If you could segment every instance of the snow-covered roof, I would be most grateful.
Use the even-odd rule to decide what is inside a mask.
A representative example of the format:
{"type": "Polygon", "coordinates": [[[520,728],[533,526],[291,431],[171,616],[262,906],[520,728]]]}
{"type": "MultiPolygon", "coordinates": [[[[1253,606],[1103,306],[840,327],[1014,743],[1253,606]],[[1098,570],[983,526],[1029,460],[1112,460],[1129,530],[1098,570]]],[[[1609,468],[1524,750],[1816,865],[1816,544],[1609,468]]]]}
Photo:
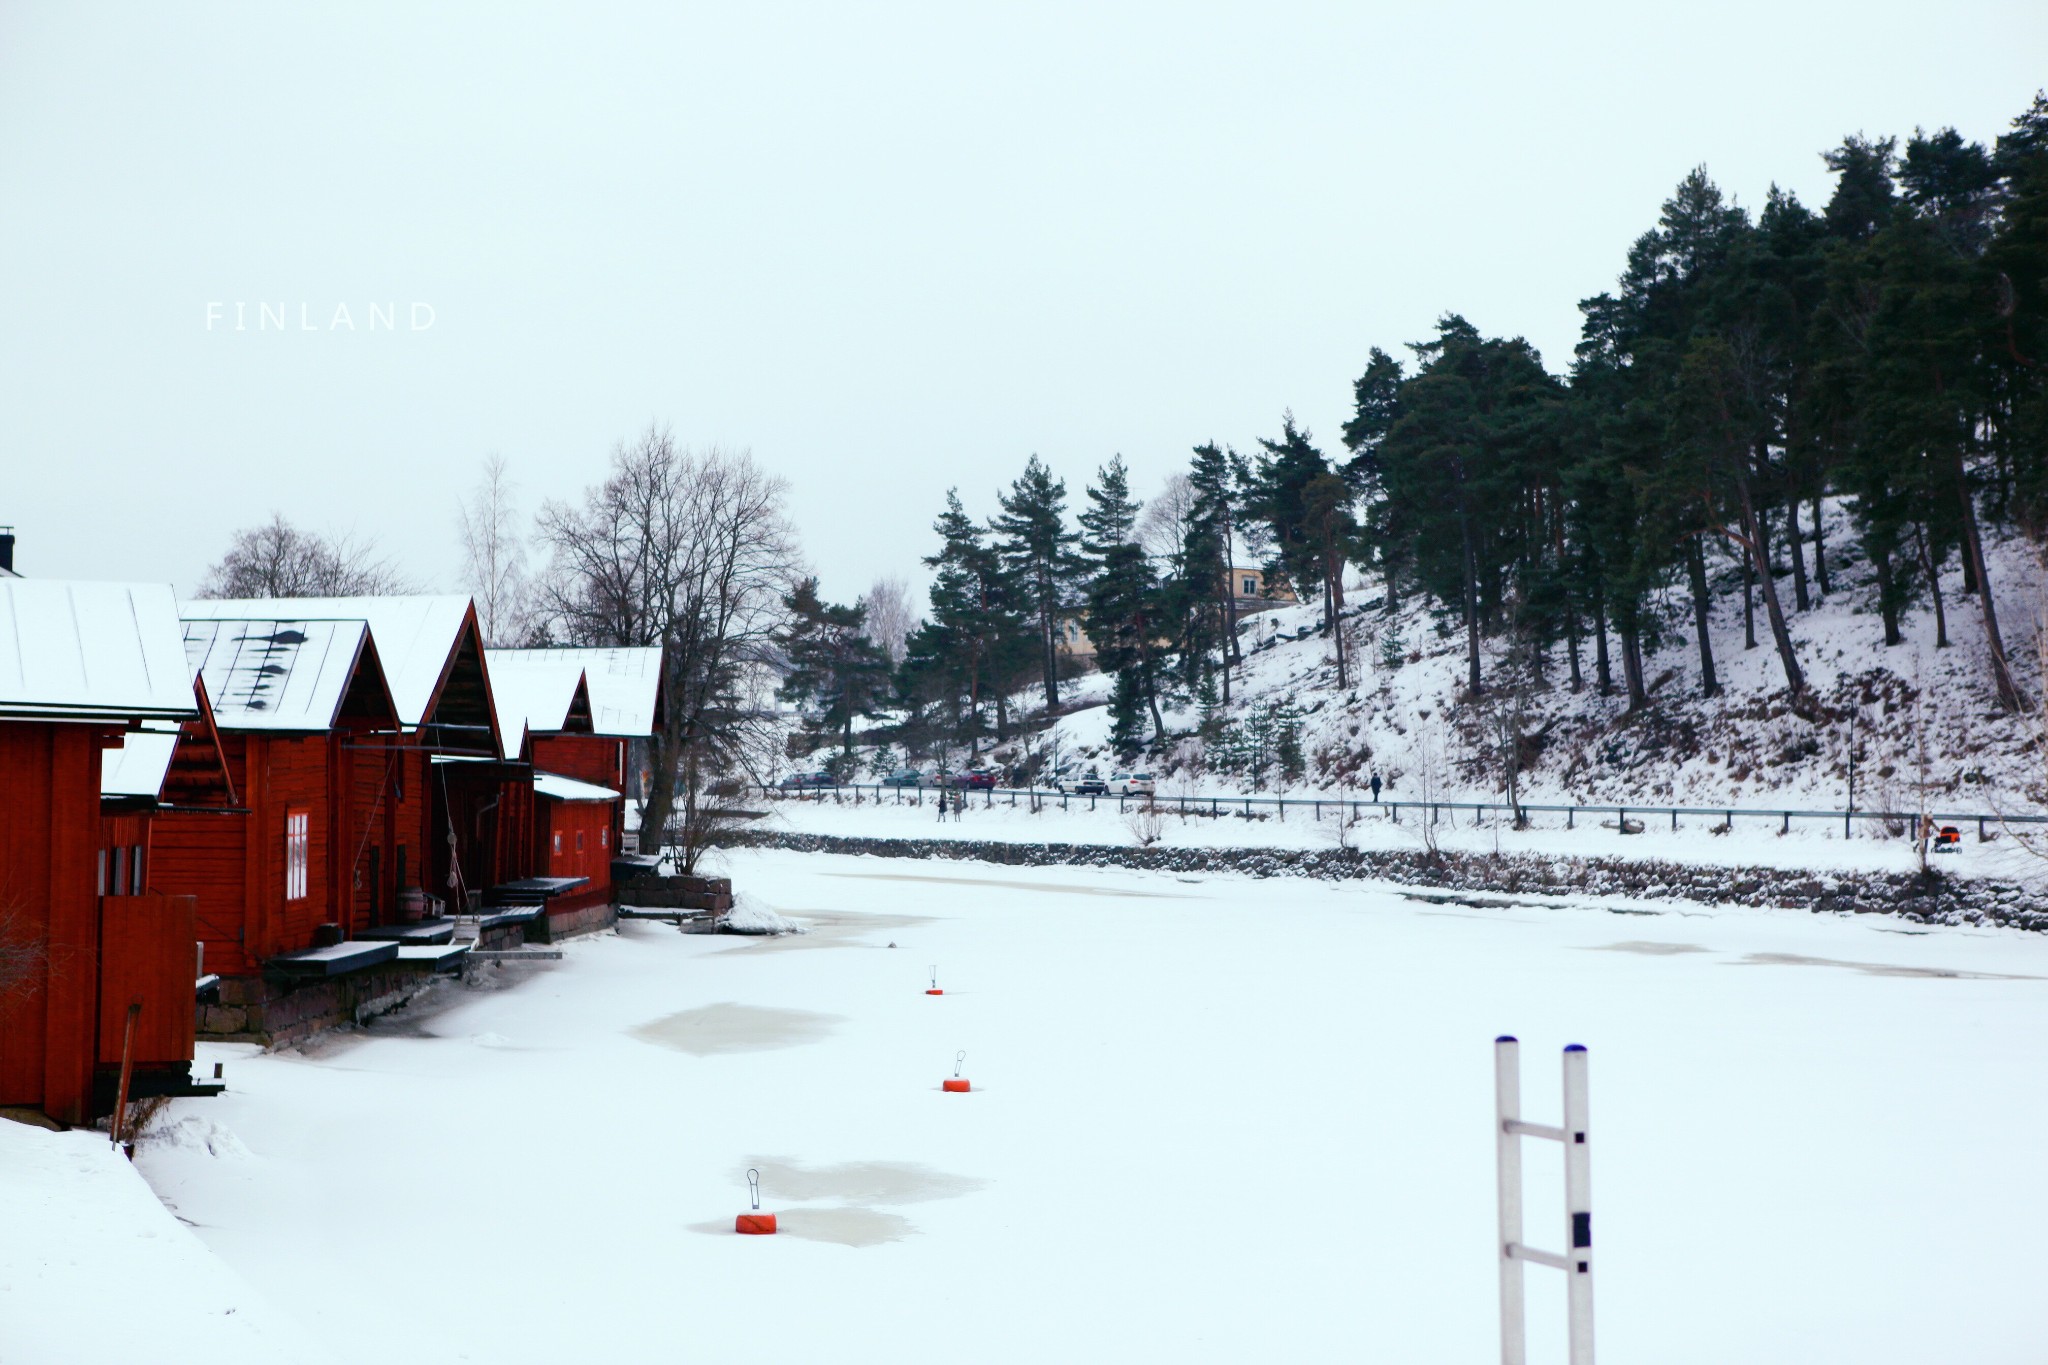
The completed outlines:
{"type": "Polygon", "coordinates": [[[186,620],[205,619],[365,620],[369,625],[400,721],[409,728],[422,724],[457,643],[472,600],[462,595],[204,600],[184,603],[186,620]]]}
{"type": "Polygon", "coordinates": [[[197,714],[190,676],[179,641],[178,604],[170,585],[8,578],[0,580],[0,715],[73,719],[181,719],[197,714]]]}
{"type": "MultiPolygon", "coordinates": [[[[594,734],[618,737],[642,737],[653,734],[661,673],[661,649],[653,647],[564,647],[556,648],[487,650],[487,657],[494,688],[500,685],[500,677],[518,670],[534,670],[559,681],[572,668],[580,668],[588,684],[594,734]]],[[[544,733],[548,727],[535,723],[534,731],[544,733]]],[[[516,738],[508,736],[506,744],[516,743],[516,738]]],[[[561,696],[566,709],[568,693],[561,696]]]]}
{"type": "Polygon", "coordinates": [[[533,788],[536,795],[563,801],[615,801],[620,799],[620,792],[560,775],[535,770],[533,788]]]}
{"type": "Polygon", "coordinates": [[[174,726],[168,729],[151,728],[127,733],[120,747],[104,750],[102,754],[101,796],[105,798],[136,797],[155,799],[161,795],[179,739],[179,730],[174,726]]]}
{"type": "Polygon", "coordinates": [[[486,658],[504,758],[516,758],[522,753],[525,733],[559,733],[567,722],[578,687],[585,681],[585,662],[566,656],[581,651],[486,649],[486,658]]]}
{"type": "Polygon", "coordinates": [[[211,696],[217,724],[224,729],[299,731],[324,731],[334,726],[370,630],[364,621],[257,617],[246,619],[188,619],[183,623],[185,656],[211,696]]]}

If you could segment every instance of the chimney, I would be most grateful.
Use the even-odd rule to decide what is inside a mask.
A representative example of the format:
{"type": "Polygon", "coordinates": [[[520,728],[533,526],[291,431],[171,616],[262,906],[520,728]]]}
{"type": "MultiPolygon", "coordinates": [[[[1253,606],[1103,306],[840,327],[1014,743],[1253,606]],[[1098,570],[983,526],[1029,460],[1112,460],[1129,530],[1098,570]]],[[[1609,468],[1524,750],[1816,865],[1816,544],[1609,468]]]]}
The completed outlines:
{"type": "Polygon", "coordinates": [[[15,536],[13,526],[0,526],[0,573],[14,573],[14,556],[15,536]]]}

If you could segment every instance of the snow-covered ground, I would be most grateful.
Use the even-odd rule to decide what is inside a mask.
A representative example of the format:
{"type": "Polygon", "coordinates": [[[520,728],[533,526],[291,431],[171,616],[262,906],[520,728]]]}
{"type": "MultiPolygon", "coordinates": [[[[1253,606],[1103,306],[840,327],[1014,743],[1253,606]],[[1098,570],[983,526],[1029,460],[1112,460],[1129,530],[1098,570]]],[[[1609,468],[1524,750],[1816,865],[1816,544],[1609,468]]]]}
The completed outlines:
{"type": "MultiPolygon", "coordinates": [[[[1903,616],[1901,645],[1885,648],[1870,565],[1862,558],[1845,505],[1830,499],[1827,514],[1831,591],[1798,610],[1785,552],[1777,587],[1801,667],[1821,709],[1812,717],[1793,713],[1761,603],[1756,606],[1756,648],[1746,648],[1739,574],[1732,560],[1715,559],[1710,634],[1722,696],[1704,698],[1688,590],[1667,584],[1647,604],[1657,624],[1643,658],[1651,706],[1628,716],[1616,649],[1611,696],[1597,695],[1593,644],[1582,641],[1583,690],[1570,691],[1565,645],[1549,650],[1545,679],[1521,700],[1522,800],[1546,803],[1783,806],[1832,809],[1848,805],[1852,752],[1858,809],[1918,810],[1923,796],[1937,809],[2039,814],[2048,804],[2039,714],[2003,715],[1994,703],[1981,611],[1952,557],[1943,574],[1949,648],[1938,648],[1930,603],[1917,601],[1903,616]]],[[[1355,793],[1377,771],[1402,799],[1500,800],[1504,797],[1502,732],[1492,715],[1506,670],[1506,637],[1489,638],[1481,653],[1490,700],[1466,700],[1465,641],[1456,616],[1414,596],[1390,619],[1379,609],[1384,583],[1353,570],[1348,588],[1349,686],[1338,688],[1333,644],[1318,634],[1320,606],[1298,604],[1242,621],[1239,636],[1250,651],[1234,680],[1230,719],[1284,703],[1299,715],[1306,770],[1288,795],[1355,793]]],[[[2040,550],[2010,534],[1986,545],[2005,644],[2021,688],[2031,698],[2046,692],[2038,648],[2048,601],[2040,550]]],[[[1064,714],[1050,728],[993,748],[1001,763],[1048,756],[1107,773],[1124,764],[1109,748],[1108,678],[1093,674],[1062,683],[1064,714]]],[[[1166,701],[1167,740],[1139,761],[1162,776],[1161,791],[1227,795],[1247,790],[1249,775],[1217,770],[1198,735],[1199,708],[1184,696],[1166,701]]],[[[1028,687],[1011,698],[1012,716],[1030,716],[1044,699],[1028,687]]]]}
{"type": "MultiPolygon", "coordinates": [[[[450,989],[440,1010],[405,1013],[298,1054],[227,1052],[229,1096],[174,1105],[186,1141],[144,1144],[137,1167],[220,1260],[299,1321],[305,1341],[391,1361],[1484,1360],[1496,1349],[1491,1038],[1522,1035],[1529,1117],[1554,1119],[1561,1045],[1590,1045],[1600,1347],[1604,1359],[1660,1362],[2037,1362],[2048,1333],[2034,1246],[2048,1217],[2048,1166],[2031,1155],[2048,1114],[2048,938],[1998,930],[1913,930],[1893,922],[1688,906],[1407,895],[1378,886],[751,852],[730,860],[737,885],[814,930],[771,941],[685,936],[651,923],[578,943],[507,990],[450,989]],[[786,1231],[768,1239],[732,1235],[751,1165],[786,1231]],[[940,1093],[961,1049],[973,1093],[940,1093]],[[924,994],[932,963],[947,994],[924,994]]],[[[3,1343],[8,1365],[79,1359],[69,1324],[104,1333],[161,1302],[95,1289],[127,1231],[92,1236],[20,1293],[23,1232],[13,1222],[3,1343]]],[[[1556,1247],[1563,1223],[1554,1150],[1530,1142],[1530,1241],[1556,1247]]],[[[1533,1360],[1562,1360],[1560,1283],[1531,1266],[1533,1360]]],[[[220,1318],[205,1294],[180,1292],[185,1331],[220,1318]]]]}
{"type": "MultiPolygon", "coordinates": [[[[1423,850],[1418,811],[1405,809],[1397,823],[1386,806],[1332,802],[1319,818],[1312,808],[1289,807],[1284,816],[1260,806],[1249,819],[1221,800],[1222,815],[1180,815],[1170,799],[1161,798],[1156,825],[1142,819],[1134,799],[1119,813],[1117,798],[1049,798],[1035,811],[1022,796],[1013,807],[1008,794],[973,793],[964,809],[939,822],[934,793],[823,793],[767,800],[760,830],[878,838],[1054,842],[1133,847],[1148,839],[1158,847],[1423,850]]],[[[1858,821],[1848,838],[1837,820],[1795,820],[1785,835],[1777,815],[1740,816],[1726,833],[1714,833],[1720,818],[1681,816],[1675,831],[1664,817],[1629,817],[1645,826],[1639,834],[1618,835],[1614,815],[1579,815],[1568,828],[1564,814],[1538,813],[1525,830],[1515,830],[1507,816],[1445,811],[1436,825],[1437,844],[1445,851],[1656,860],[1713,866],[1912,873],[1919,865],[1913,840],[1888,835],[1874,822],[1858,821]]],[[[1942,872],[2036,881],[2048,876],[2048,835],[2037,826],[1989,826],[1990,839],[1980,843],[1971,824],[1960,844],[1931,862],[1942,872]]]]}
{"type": "MultiPolygon", "coordinates": [[[[332,1359],[295,1323],[180,1224],[103,1132],[55,1132],[0,1120],[0,1362],[11,1365],[88,1360],[166,1362],[217,1360],[279,1365],[332,1359]]],[[[186,1118],[167,1124],[158,1140],[167,1147],[180,1141],[203,1141],[199,1119],[186,1118]]],[[[231,1159],[231,1138],[221,1137],[223,1156],[231,1159]]]]}

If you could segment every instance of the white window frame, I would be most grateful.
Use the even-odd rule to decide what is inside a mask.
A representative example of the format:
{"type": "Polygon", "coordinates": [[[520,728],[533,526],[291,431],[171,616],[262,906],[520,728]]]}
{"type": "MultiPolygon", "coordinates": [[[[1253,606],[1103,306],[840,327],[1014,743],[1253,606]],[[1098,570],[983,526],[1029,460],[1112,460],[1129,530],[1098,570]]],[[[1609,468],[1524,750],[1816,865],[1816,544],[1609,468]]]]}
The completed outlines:
{"type": "Polygon", "coordinates": [[[285,900],[292,901],[305,899],[309,895],[310,869],[310,812],[304,809],[288,809],[285,818],[285,900]]]}

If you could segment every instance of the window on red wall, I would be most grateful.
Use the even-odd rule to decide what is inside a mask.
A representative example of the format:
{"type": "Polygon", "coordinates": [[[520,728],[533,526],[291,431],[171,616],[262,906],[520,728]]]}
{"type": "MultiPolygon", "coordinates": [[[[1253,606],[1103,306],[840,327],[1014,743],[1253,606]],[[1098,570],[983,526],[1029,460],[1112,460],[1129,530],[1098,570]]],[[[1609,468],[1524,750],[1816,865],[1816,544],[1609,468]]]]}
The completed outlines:
{"type": "Polygon", "coordinates": [[[605,826],[600,829],[600,844],[602,848],[608,848],[609,844],[609,826],[605,826]]]}
{"type": "Polygon", "coordinates": [[[576,832],[576,851],[580,853],[584,851],[585,845],[585,832],[580,830],[576,832]]]}
{"type": "Polygon", "coordinates": [[[139,844],[130,847],[130,894],[143,895],[145,891],[143,846],[139,844]]]}
{"type": "Polygon", "coordinates": [[[288,810],[286,814],[285,835],[285,899],[290,900],[304,899],[309,893],[310,831],[309,813],[303,810],[288,810]]]}
{"type": "Polygon", "coordinates": [[[97,894],[104,896],[108,894],[109,886],[108,876],[109,850],[104,848],[98,850],[97,869],[97,894]]]}
{"type": "Polygon", "coordinates": [[[562,837],[561,832],[555,831],[552,837],[552,850],[556,855],[562,852],[562,837]]]}
{"type": "Polygon", "coordinates": [[[128,893],[128,879],[127,850],[124,846],[113,849],[112,862],[111,894],[125,897],[128,893]]]}

